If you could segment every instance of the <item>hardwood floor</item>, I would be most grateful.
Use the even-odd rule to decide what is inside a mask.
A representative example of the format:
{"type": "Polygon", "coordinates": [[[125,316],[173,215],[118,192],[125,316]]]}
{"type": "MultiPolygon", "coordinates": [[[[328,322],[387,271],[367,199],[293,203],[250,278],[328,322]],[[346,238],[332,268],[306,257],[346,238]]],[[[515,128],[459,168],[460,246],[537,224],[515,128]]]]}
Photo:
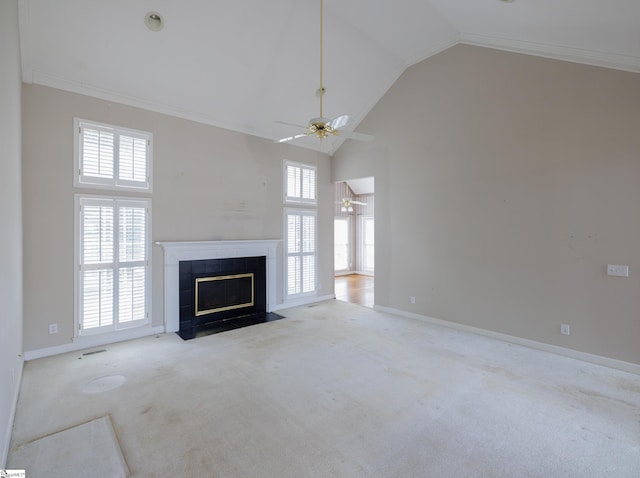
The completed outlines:
{"type": "Polygon", "coordinates": [[[349,274],[351,275],[335,276],[335,291],[336,299],[368,307],[373,307],[374,303],[374,277],[365,275],[355,274],[349,274]]]}

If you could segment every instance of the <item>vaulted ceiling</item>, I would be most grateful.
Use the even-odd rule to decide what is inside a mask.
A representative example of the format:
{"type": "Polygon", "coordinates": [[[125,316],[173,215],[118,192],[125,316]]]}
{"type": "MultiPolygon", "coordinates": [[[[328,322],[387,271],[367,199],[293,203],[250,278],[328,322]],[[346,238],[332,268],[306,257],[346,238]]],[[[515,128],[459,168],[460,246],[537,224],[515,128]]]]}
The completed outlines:
{"type": "MultiPolygon", "coordinates": [[[[302,130],[279,122],[306,125],[309,119],[318,115],[319,57],[319,0],[56,0],[19,0],[23,81],[54,87],[156,111],[274,140],[302,130]],[[161,14],[164,28],[155,32],[147,28],[144,19],[148,11],[161,14]]],[[[513,0],[324,0],[324,116],[332,118],[345,113],[352,117],[347,129],[353,129],[407,67],[460,42],[632,71],[640,72],[640,0],[513,0]]],[[[293,144],[319,150],[319,140],[304,137],[293,144]]]]}

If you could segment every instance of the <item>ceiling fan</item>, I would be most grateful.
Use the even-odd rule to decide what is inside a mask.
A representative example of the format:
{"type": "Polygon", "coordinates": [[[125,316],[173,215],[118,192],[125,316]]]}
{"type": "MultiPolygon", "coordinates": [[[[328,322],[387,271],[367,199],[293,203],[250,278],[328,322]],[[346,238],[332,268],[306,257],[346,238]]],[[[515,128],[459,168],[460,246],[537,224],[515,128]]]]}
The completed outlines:
{"type": "Polygon", "coordinates": [[[342,198],[342,200],[337,204],[342,204],[341,208],[341,212],[354,212],[353,204],[354,205],[367,205],[367,203],[353,200],[350,198],[342,198]]]}
{"type": "Polygon", "coordinates": [[[303,126],[290,123],[280,122],[279,123],[306,129],[306,131],[298,134],[275,140],[276,143],[282,143],[309,136],[316,136],[318,139],[322,140],[331,136],[335,136],[339,134],[344,137],[362,141],[371,141],[375,138],[371,135],[341,130],[349,121],[349,115],[343,115],[339,116],[334,119],[330,119],[323,117],[323,96],[326,91],[323,85],[323,0],[320,1],[320,86],[316,93],[319,98],[319,117],[310,119],[307,126],[303,126]]]}

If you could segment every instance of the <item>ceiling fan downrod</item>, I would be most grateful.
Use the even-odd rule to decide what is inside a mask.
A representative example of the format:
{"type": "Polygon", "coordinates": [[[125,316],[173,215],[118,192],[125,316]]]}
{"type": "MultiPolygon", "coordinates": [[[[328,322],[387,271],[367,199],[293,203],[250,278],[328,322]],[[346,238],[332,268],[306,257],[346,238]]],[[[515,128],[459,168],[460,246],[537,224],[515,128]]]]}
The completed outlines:
{"type": "Polygon", "coordinates": [[[325,90],[323,84],[323,0],[320,0],[320,43],[319,41],[320,48],[320,52],[319,57],[320,61],[319,76],[319,91],[320,108],[319,115],[321,119],[323,116],[323,97],[325,90]]]}
{"type": "Polygon", "coordinates": [[[320,17],[319,40],[319,86],[318,90],[319,102],[319,117],[312,119],[308,127],[307,135],[314,135],[321,140],[328,137],[330,135],[335,135],[339,134],[338,129],[333,127],[330,121],[323,116],[323,96],[325,92],[323,81],[323,15],[323,0],[320,0],[320,17]]]}

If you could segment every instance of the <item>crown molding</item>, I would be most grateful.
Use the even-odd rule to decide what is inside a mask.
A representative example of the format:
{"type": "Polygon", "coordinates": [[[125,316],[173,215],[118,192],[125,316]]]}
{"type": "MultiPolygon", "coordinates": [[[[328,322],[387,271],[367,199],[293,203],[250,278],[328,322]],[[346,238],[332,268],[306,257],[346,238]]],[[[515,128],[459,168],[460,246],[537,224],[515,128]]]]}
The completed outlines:
{"type": "Polygon", "coordinates": [[[460,37],[460,43],[514,52],[583,64],[638,73],[640,69],[640,57],[607,53],[554,45],[535,43],[474,34],[462,33],[460,37]]]}
{"type": "Polygon", "coordinates": [[[407,58],[404,65],[405,69],[427,59],[452,47],[462,42],[459,34],[456,34],[455,36],[428,49],[422,51],[415,55],[411,57],[407,58]]]}
{"type": "Polygon", "coordinates": [[[255,136],[259,135],[255,132],[244,126],[224,124],[208,115],[198,112],[176,107],[135,96],[125,95],[87,83],[72,80],[52,75],[36,70],[32,70],[30,83],[22,79],[26,83],[44,86],[120,104],[196,122],[220,128],[255,136]]]}

